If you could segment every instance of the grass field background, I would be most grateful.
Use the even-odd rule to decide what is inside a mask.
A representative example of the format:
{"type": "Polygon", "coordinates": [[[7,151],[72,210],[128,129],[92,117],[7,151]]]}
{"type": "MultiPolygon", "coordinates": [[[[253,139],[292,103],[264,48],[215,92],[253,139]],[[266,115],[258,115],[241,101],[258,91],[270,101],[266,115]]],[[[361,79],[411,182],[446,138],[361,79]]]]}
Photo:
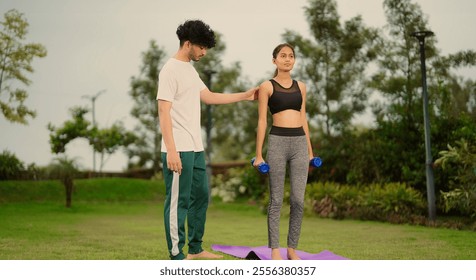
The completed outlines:
{"type": "MultiPolygon", "coordinates": [[[[73,208],[64,208],[63,186],[57,181],[0,181],[0,259],[5,260],[153,260],[168,259],[163,226],[163,203],[164,189],[162,182],[132,179],[99,179],[77,180],[73,197],[73,208]]],[[[298,249],[313,253],[329,250],[347,258],[361,260],[462,260],[476,260],[476,232],[468,231],[363,221],[322,219],[312,216],[306,216],[303,222],[300,244],[298,249]]],[[[261,246],[267,244],[266,216],[259,211],[258,207],[247,202],[227,204],[213,200],[208,212],[206,233],[204,239],[204,248],[210,250],[211,244],[220,244],[246,246],[261,246]]],[[[288,217],[284,208],[281,226],[281,245],[285,246],[288,217]]],[[[232,256],[225,256],[225,260],[233,260],[232,256]]]]}

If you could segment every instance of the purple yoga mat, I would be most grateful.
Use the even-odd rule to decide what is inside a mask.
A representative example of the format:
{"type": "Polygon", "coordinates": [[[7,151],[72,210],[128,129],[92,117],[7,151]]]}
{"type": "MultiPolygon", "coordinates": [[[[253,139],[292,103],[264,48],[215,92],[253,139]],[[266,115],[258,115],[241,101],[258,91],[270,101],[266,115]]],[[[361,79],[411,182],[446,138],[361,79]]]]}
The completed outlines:
{"type": "MultiPolygon", "coordinates": [[[[254,260],[271,260],[271,249],[266,246],[253,247],[243,246],[217,245],[212,245],[211,248],[215,251],[217,251],[243,259],[254,260]]],[[[348,260],[347,258],[337,255],[329,251],[325,250],[317,254],[312,254],[304,251],[296,250],[298,256],[303,260],[348,260]]],[[[280,248],[280,252],[283,258],[285,258],[287,252],[286,248],[280,248]]]]}

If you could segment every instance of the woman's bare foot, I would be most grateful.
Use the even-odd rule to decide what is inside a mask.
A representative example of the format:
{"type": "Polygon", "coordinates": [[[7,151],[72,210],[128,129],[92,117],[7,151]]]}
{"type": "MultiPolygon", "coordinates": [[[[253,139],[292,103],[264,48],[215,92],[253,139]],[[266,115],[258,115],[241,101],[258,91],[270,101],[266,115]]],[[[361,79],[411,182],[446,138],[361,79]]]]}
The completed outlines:
{"type": "Polygon", "coordinates": [[[188,254],[186,258],[187,260],[200,259],[219,259],[223,258],[223,256],[215,254],[212,253],[204,250],[204,251],[201,252],[197,254],[188,254]]]}
{"type": "Polygon", "coordinates": [[[300,260],[302,259],[298,257],[294,248],[288,248],[287,251],[287,258],[290,260],[300,260]]]}
{"type": "Polygon", "coordinates": [[[274,260],[283,260],[282,256],[281,256],[279,248],[272,248],[271,255],[271,259],[274,260]]]}

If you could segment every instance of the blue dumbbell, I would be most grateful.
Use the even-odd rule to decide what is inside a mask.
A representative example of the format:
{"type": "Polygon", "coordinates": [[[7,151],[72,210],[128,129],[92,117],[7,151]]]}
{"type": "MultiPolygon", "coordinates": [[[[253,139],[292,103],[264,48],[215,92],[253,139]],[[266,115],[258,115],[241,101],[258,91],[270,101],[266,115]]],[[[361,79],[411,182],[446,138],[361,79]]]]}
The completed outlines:
{"type": "MultiPolygon", "coordinates": [[[[265,162],[261,162],[257,167],[259,172],[263,174],[267,174],[269,171],[269,165],[265,162]]],[[[256,158],[254,156],[251,160],[251,164],[253,167],[254,162],[256,158]]]]}
{"type": "Polygon", "coordinates": [[[322,161],[320,157],[313,157],[315,158],[311,159],[309,164],[310,166],[318,168],[319,167],[322,165],[322,161]]]}

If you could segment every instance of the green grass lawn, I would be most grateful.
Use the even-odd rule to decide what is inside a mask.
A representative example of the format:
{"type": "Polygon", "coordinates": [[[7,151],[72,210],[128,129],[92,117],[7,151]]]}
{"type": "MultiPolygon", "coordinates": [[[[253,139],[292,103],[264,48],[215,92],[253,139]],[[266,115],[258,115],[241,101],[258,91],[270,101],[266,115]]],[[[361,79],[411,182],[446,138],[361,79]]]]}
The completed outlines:
{"type": "MultiPolygon", "coordinates": [[[[16,183],[24,186],[5,187],[6,183],[0,183],[0,195],[4,195],[0,203],[0,260],[22,259],[61,260],[65,259],[82,260],[147,260],[168,259],[165,241],[162,212],[163,188],[159,183],[150,181],[117,179],[79,180],[71,209],[65,209],[61,191],[54,189],[62,187],[51,182],[48,187],[43,186],[36,190],[39,196],[42,192],[58,193],[38,200],[31,197],[22,202],[20,198],[29,183],[16,183]],[[14,202],[6,202],[6,196],[18,197],[14,202]],[[10,194],[13,188],[16,193],[10,194]]],[[[303,222],[302,232],[299,249],[313,253],[328,250],[351,259],[370,260],[419,259],[435,259],[454,260],[465,259],[476,260],[476,233],[471,231],[460,231],[449,229],[347,220],[339,221],[307,216],[303,222]]],[[[209,208],[206,233],[204,239],[204,248],[210,250],[211,244],[221,244],[247,246],[261,246],[267,244],[266,216],[260,213],[256,206],[245,203],[226,204],[214,201],[209,208]]],[[[287,215],[283,214],[281,226],[281,244],[285,246],[287,227],[287,215]]],[[[229,260],[235,258],[228,256],[224,257],[229,260]]]]}

